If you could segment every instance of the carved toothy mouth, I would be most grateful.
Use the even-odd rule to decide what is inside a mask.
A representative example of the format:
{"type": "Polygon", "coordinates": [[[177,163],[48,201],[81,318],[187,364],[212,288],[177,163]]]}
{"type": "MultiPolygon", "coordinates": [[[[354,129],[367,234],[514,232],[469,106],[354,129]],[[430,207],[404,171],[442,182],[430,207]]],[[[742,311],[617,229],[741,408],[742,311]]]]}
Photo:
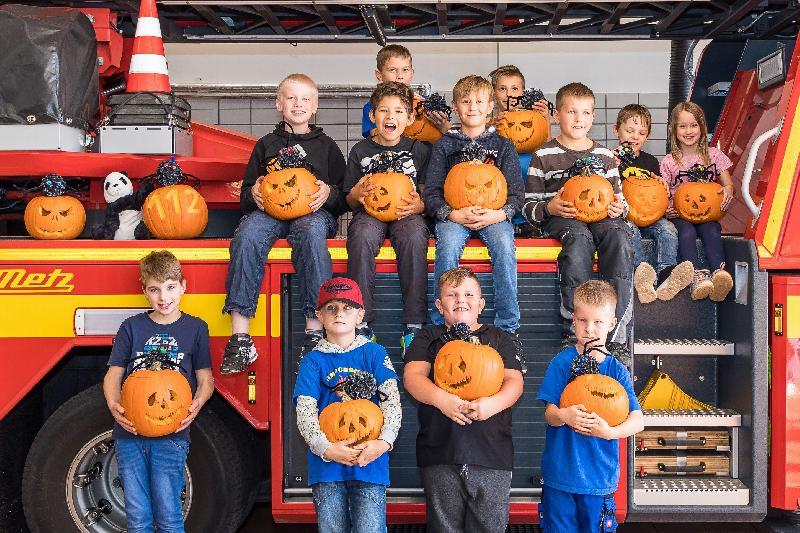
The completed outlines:
{"type": "Polygon", "coordinates": [[[471,381],[471,377],[467,377],[462,380],[451,384],[447,384],[448,388],[458,390],[462,389],[468,385],[469,385],[471,381]]]}
{"type": "Polygon", "coordinates": [[[614,393],[605,393],[598,391],[594,391],[590,390],[589,392],[591,396],[597,397],[606,400],[614,398],[617,395],[614,393]]]}

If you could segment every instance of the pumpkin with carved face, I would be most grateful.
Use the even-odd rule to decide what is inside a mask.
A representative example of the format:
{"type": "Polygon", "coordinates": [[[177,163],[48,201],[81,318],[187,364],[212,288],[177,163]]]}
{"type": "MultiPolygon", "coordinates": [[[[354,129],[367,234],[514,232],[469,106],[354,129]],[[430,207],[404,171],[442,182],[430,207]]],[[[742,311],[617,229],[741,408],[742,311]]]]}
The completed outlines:
{"type": "Polygon", "coordinates": [[[608,215],[608,207],[614,200],[614,192],[611,183],[605,178],[599,175],[575,175],[565,183],[563,188],[562,199],[572,203],[577,210],[576,219],[586,223],[592,223],[605,219],[608,215]]]}
{"type": "Polygon", "coordinates": [[[673,207],[681,218],[695,224],[720,220],[725,215],[721,207],[723,197],[721,184],[714,182],[685,182],[676,189],[673,198],[673,207]]]}
{"type": "Polygon", "coordinates": [[[504,366],[502,358],[498,352],[490,346],[461,340],[450,340],[439,351],[434,362],[434,382],[438,387],[463,399],[469,401],[496,394],[501,388],[504,375],[504,366]]]}
{"type": "Polygon", "coordinates": [[[507,198],[507,184],[504,175],[496,166],[476,161],[467,161],[457,164],[451,168],[446,177],[444,187],[444,199],[454,209],[459,209],[470,206],[478,206],[490,209],[500,209],[505,205],[507,198]]]}
{"type": "Polygon", "coordinates": [[[413,182],[407,175],[395,172],[384,172],[371,175],[370,181],[375,187],[370,194],[365,197],[364,204],[364,210],[373,217],[383,222],[390,222],[398,220],[397,208],[405,204],[402,198],[408,198],[415,189],[413,182]]]}
{"type": "Polygon", "coordinates": [[[316,183],[316,177],[308,170],[304,168],[287,168],[268,173],[262,178],[261,193],[265,212],[274,218],[280,220],[292,220],[311,213],[310,205],[311,201],[310,196],[319,191],[319,187],[316,183]]]}
{"type": "Polygon", "coordinates": [[[355,439],[353,446],[371,440],[377,439],[380,434],[384,420],[383,414],[380,408],[370,400],[364,399],[358,399],[332,403],[324,408],[319,417],[320,427],[327,437],[329,441],[333,443],[350,439],[355,439]]]}
{"type": "Polygon", "coordinates": [[[442,136],[441,131],[429,120],[420,104],[424,99],[415,99],[413,103],[412,114],[413,122],[406,127],[403,133],[403,136],[416,140],[424,142],[433,143],[439,140],[442,136]]]}
{"type": "Polygon", "coordinates": [[[192,401],[192,393],[189,383],[181,373],[175,370],[161,369],[157,365],[147,369],[137,370],[128,376],[122,387],[120,402],[124,409],[124,416],[132,422],[138,434],[149,437],[157,437],[174,433],[188,414],[188,409],[192,401]]]}
{"type": "Polygon", "coordinates": [[[560,407],[564,408],[582,403],[588,413],[596,413],[612,427],[619,425],[626,420],[629,414],[629,402],[627,393],[622,385],[611,377],[599,374],[584,374],[577,377],[566,386],[560,398],[560,407]]]}
{"type": "Polygon", "coordinates": [[[154,237],[160,239],[191,239],[200,236],[204,231],[208,221],[208,210],[206,202],[200,193],[190,185],[182,184],[177,184],[157,188],[147,196],[142,208],[143,221],[154,237]]]}
{"type": "Polygon", "coordinates": [[[86,213],[84,207],[78,199],[68,195],[52,196],[42,196],[34,197],[26,207],[24,214],[24,223],[29,234],[36,239],[55,240],[73,239],[79,236],[84,228],[86,220],[86,213]]]}
{"type": "Polygon", "coordinates": [[[663,216],[668,206],[669,200],[669,193],[666,187],[656,176],[643,172],[637,172],[636,167],[630,167],[623,172],[622,191],[629,205],[628,219],[639,227],[645,227],[653,224],[663,216]]]}
{"type": "Polygon", "coordinates": [[[516,109],[508,112],[504,118],[498,121],[495,131],[500,135],[512,141],[518,153],[529,153],[534,151],[547,141],[549,130],[549,124],[547,118],[535,111],[528,109],[516,109]]]}

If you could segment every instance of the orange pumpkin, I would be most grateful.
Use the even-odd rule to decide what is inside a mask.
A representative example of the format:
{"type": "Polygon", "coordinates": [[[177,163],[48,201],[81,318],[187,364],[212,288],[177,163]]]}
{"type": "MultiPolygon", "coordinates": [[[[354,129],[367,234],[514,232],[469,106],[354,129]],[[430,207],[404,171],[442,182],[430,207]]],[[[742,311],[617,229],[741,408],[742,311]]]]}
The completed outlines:
{"type": "Polygon", "coordinates": [[[453,340],[446,343],[439,351],[434,362],[434,382],[438,387],[467,401],[496,394],[501,388],[504,375],[504,365],[500,354],[491,346],[460,340],[453,340]]]}
{"type": "Polygon", "coordinates": [[[529,153],[534,151],[547,141],[549,130],[549,124],[547,118],[535,111],[528,109],[519,109],[508,112],[496,125],[496,133],[512,141],[518,153],[529,153]]]}
{"type": "Polygon", "coordinates": [[[24,223],[29,234],[36,239],[53,240],[73,239],[79,236],[84,228],[86,220],[86,212],[80,201],[72,196],[62,195],[58,196],[39,196],[34,198],[27,204],[24,214],[24,223]]]}
{"type": "Polygon", "coordinates": [[[629,210],[627,216],[628,220],[640,227],[648,226],[656,222],[664,215],[669,203],[669,193],[666,187],[658,178],[635,167],[629,167],[623,172],[622,191],[629,205],[629,210]]]}
{"type": "Polygon", "coordinates": [[[204,231],[208,221],[208,210],[205,200],[197,190],[187,184],[176,184],[156,189],[147,196],[142,208],[143,221],[155,238],[162,239],[191,239],[200,236],[204,231]]]}
{"type": "Polygon", "coordinates": [[[613,427],[619,425],[627,419],[629,412],[629,402],[627,393],[622,385],[611,377],[599,374],[584,374],[577,377],[565,387],[560,399],[560,407],[563,408],[582,403],[588,412],[597,414],[613,427]]]}
{"type": "Polygon", "coordinates": [[[397,208],[405,204],[402,198],[408,198],[415,189],[413,182],[407,175],[395,172],[384,172],[371,175],[370,182],[376,186],[370,195],[365,198],[364,209],[371,216],[383,222],[390,222],[398,220],[397,208]]]}
{"type": "Polygon", "coordinates": [[[572,203],[577,210],[576,219],[586,223],[592,223],[605,219],[608,215],[608,206],[614,201],[614,194],[613,187],[607,179],[599,175],[584,175],[573,176],[563,185],[562,199],[572,203]]]}
{"type": "Polygon", "coordinates": [[[424,142],[433,143],[439,140],[442,136],[441,132],[427,117],[423,109],[419,104],[425,100],[421,99],[415,99],[412,111],[412,118],[415,120],[404,129],[403,136],[424,142]]]}
{"type": "Polygon", "coordinates": [[[500,209],[505,205],[507,198],[507,184],[504,175],[496,166],[478,161],[467,161],[457,164],[449,171],[446,177],[444,187],[444,199],[454,209],[459,209],[470,206],[478,206],[490,209],[500,209]]]}
{"type": "Polygon", "coordinates": [[[725,214],[721,207],[723,197],[721,185],[716,182],[685,182],[676,189],[673,198],[673,205],[680,218],[696,224],[720,220],[725,214]]]}
{"type": "Polygon", "coordinates": [[[192,401],[192,395],[189,383],[181,373],[175,370],[161,369],[157,364],[147,369],[137,370],[128,376],[123,385],[120,399],[120,403],[125,410],[123,415],[131,421],[139,434],[148,437],[157,437],[174,433],[188,414],[188,409],[192,401]]]}
{"type": "Polygon", "coordinates": [[[370,400],[360,399],[331,403],[318,415],[321,429],[332,443],[350,439],[355,439],[354,445],[360,444],[366,441],[377,439],[380,434],[384,420],[382,410],[370,400]]]}
{"type": "Polygon", "coordinates": [[[310,196],[319,191],[319,187],[316,183],[316,178],[308,169],[297,167],[299,168],[288,168],[268,173],[262,178],[261,193],[265,212],[274,218],[280,220],[292,220],[311,213],[310,202],[310,196]]]}

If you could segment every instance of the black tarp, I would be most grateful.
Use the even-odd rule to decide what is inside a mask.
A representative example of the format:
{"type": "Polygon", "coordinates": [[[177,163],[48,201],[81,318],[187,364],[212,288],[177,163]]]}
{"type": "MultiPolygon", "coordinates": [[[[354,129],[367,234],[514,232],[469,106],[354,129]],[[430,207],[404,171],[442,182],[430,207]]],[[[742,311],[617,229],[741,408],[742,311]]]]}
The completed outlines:
{"type": "Polygon", "coordinates": [[[20,5],[0,6],[0,124],[58,123],[86,129],[95,123],[99,108],[98,93],[97,47],[95,34],[91,21],[83,14],[75,9],[50,7],[46,8],[20,5]]]}

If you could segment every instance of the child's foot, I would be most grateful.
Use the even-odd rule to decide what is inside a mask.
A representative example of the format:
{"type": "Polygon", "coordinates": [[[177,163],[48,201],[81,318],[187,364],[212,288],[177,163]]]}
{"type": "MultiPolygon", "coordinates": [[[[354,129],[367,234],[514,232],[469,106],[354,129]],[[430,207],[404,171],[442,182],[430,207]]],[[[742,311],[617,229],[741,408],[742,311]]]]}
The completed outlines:
{"type": "Polygon", "coordinates": [[[655,292],[659,300],[668,301],[672,299],[681,291],[692,283],[694,274],[694,268],[691,261],[683,261],[674,267],[670,273],[668,278],[659,284],[655,292]]]}
{"type": "Polygon", "coordinates": [[[252,339],[250,335],[245,333],[232,334],[227,343],[224,352],[223,361],[221,366],[220,373],[224,375],[239,373],[243,372],[257,359],[258,355],[252,339]]]}
{"type": "Polygon", "coordinates": [[[724,262],[719,269],[715,270],[711,278],[713,288],[710,294],[709,299],[715,302],[720,302],[724,300],[732,288],[733,286],[733,281],[732,277],[724,268],[724,262]]]}
{"type": "Polygon", "coordinates": [[[365,325],[356,328],[356,335],[364,336],[368,340],[372,342],[377,342],[377,338],[369,325],[365,325]]]}
{"type": "Polygon", "coordinates": [[[417,327],[406,327],[403,334],[401,338],[401,345],[403,358],[405,355],[406,351],[410,345],[414,338],[421,328],[417,327]]]}
{"type": "Polygon", "coordinates": [[[323,332],[320,330],[307,330],[305,333],[303,343],[301,346],[300,355],[300,361],[308,353],[316,348],[319,343],[323,338],[323,332]]]}
{"type": "Polygon", "coordinates": [[[694,276],[691,285],[691,298],[694,300],[699,300],[707,298],[710,294],[714,287],[713,283],[710,276],[710,273],[708,269],[698,269],[694,271],[694,276]]]}
{"type": "Polygon", "coordinates": [[[657,276],[656,272],[650,264],[646,262],[641,262],[636,268],[634,274],[634,285],[640,302],[644,304],[651,303],[657,299],[657,295],[654,286],[657,276]]]}

